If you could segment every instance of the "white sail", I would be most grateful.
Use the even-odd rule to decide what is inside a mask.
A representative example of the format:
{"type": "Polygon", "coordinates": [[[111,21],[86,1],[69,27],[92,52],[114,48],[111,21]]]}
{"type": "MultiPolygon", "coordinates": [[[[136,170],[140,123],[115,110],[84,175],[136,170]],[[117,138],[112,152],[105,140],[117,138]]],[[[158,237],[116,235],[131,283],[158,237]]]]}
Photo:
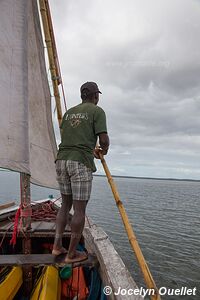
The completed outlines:
{"type": "Polygon", "coordinates": [[[30,174],[32,183],[53,188],[57,188],[55,169],[54,163],[56,152],[56,145],[52,122],[51,99],[46,73],[43,44],[38,11],[36,0],[1,0],[0,5],[0,88],[0,105],[1,117],[0,126],[0,167],[30,174]]]}

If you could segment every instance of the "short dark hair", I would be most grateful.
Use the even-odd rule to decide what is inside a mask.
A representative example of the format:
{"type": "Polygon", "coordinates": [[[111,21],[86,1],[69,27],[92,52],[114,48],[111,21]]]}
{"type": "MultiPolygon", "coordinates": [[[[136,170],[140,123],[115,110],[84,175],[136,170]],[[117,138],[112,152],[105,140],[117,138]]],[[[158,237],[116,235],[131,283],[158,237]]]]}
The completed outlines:
{"type": "Polygon", "coordinates": [[[95,93],[90,93],[90,91],[86,88],[82,90],[81,93],[81,99],[84,101],[88,99],[88,100],[92,100],[94,96],[95,93]]]}

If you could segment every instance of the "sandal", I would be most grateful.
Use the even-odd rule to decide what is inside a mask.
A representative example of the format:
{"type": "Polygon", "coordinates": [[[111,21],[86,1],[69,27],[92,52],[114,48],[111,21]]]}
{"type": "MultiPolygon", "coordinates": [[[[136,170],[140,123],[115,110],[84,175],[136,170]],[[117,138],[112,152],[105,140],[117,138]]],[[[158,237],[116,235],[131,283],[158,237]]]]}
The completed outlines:
{"type": "Polygon", "coordinates": [[[69,258],[67,255],[64,261],[66,264],[69,264],[83,261],[88,259],[88,256],[86,252],[83,251],[79,252],[81,251],[76,251],[76,254],[73,258],[69,258]]]}

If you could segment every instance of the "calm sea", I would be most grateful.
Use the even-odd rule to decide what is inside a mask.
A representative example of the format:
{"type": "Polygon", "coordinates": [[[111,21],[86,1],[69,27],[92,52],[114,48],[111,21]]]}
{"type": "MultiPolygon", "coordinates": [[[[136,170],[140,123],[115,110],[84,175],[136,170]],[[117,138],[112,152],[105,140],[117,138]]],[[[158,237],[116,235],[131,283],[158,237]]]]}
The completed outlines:
{"type": "MultiPolygon", "coordinates": [[[[120,195],[142,251],[155,281],[158,287],[165,287],[169,289],[177,289],[183,287],[192,288],[197,288],[197,296],[170,296],[162,297],[162,299],[177,300],[195,300],[200,299],[200,188],[200,183],[196,182],[142,179],[122,178],[115,178],[120,195]]],[[[142,277],[133,253],[131,249],[119,214],[109,186],[105,177],[94,177],[92,195],[88,207],[87,212],[94,222],[102,226],[107,233],[132,274],[136,282],[140,286],[145,287],[142,277]]],[[[14,173],[0,172],[0,202],[19,200],[19,176],[14,173]]],[[[59,194],[55,191],[34,186],[32,188],[32,199],[41,199],[47,197],[52,193],[56,198],[59,194]]]]}

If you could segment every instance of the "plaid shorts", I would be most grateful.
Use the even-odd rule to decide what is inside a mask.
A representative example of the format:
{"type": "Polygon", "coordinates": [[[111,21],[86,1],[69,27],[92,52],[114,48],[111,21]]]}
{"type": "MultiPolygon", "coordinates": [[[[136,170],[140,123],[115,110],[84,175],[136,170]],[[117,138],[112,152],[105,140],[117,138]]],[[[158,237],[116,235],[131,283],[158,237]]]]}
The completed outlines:
{"type": "Polygon", "coordinates": [[[72,195],[73,200],[81,200],[88,201],[90,197],[91,192],[93,175],[92,174],[92,170],[86,166],[84,164],[77,161],[65,160],[57,160],[56,163],[57,180],[60,188],[60,192],[63,194],[68,195],[72,195]]]}

